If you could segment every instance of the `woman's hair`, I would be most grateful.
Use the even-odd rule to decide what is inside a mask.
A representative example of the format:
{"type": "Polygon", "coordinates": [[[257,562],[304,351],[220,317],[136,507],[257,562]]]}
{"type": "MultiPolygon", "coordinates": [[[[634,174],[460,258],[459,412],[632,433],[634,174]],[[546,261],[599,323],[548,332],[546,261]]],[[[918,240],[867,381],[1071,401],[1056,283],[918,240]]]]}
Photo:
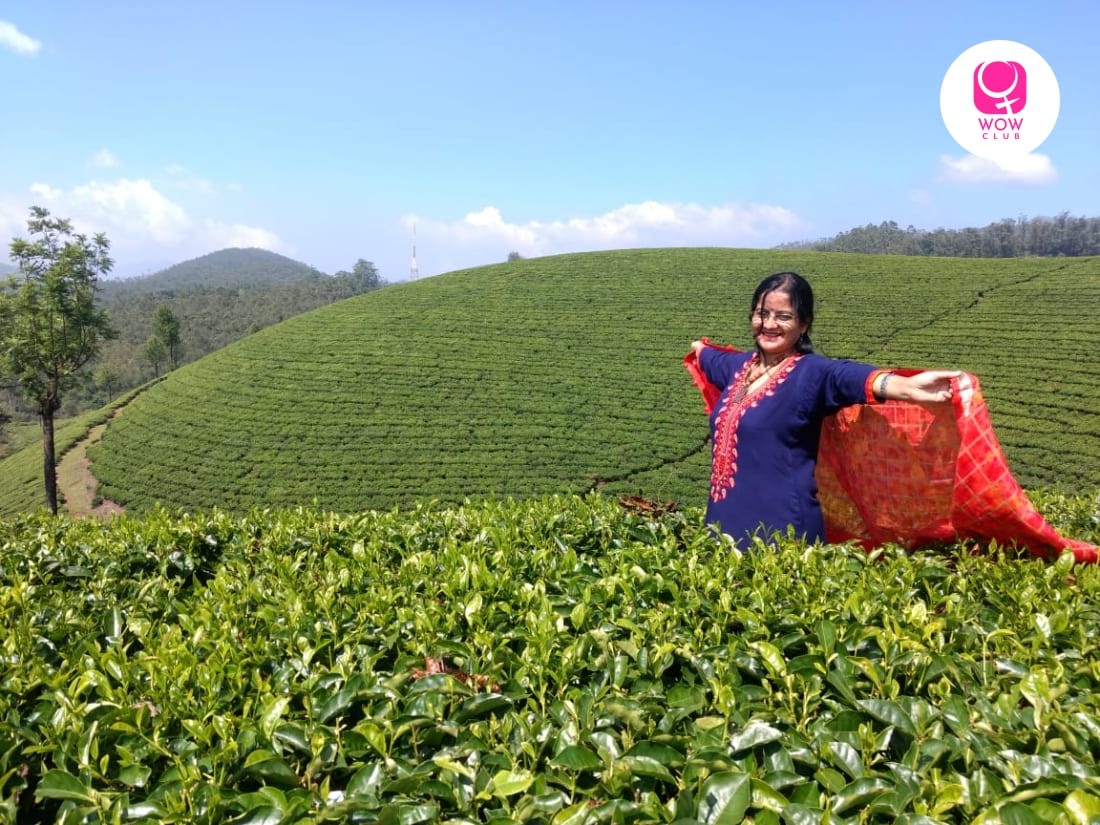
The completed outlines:
{"type": "Polygon", "coordinates": [[[809,334],[814,315],[814,301],[812,288],[806,279],[794,272],[779,272],[765,278],[755,290],[750,308],[750,317],[762,303],[767,295],[777,290],[787,295],[799,323],[806,324],[806,329],[795,347],[799,353],[812,353],[813,349],[809,334]]]}

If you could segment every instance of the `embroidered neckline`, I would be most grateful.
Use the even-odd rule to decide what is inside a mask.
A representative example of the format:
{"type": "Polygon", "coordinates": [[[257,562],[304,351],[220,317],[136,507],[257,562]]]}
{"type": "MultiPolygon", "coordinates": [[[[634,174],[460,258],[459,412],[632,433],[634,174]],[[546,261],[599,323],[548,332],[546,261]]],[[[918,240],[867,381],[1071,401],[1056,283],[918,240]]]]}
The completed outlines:
{"type": "Polygon", "coordinates": [[[734,486],[738,459],[738,434],[740,419],[748,410],[757,406],[763,398],[774,395],[776,389],[790,374],[802,357],[801,353],[787,359],[775,373],[771,375],[765,383],[751,391],[745,385],[750,369],[760,356],[755,354],[742,365],[725,395],[715,421],[715,428],[710,493],[712,501],[722,501],[734,486]]]}

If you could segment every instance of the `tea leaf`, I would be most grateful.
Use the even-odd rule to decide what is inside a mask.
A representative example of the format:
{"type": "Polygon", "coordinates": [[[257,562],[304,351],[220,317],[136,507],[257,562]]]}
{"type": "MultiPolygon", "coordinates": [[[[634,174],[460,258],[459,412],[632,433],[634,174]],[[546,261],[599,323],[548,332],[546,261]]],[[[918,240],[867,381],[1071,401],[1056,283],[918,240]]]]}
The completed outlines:
{"type": "Polygon", "coordinates": [[[706,780],[700,790],[698,809],[700,820],[711,825],[736,825],[742,822],[752,800],[752,785],[750,776],[746,774],[728,772],[713,775],[706,780]]]}
{"type": "Polygon", "coordinates": [[[587,747],[576,745],[568,745],[553,757],[551,763],[576,771],[597,770],[603,766],[602,760],[587,747]]]}
{"type": "Polygon", "coordinates": [[[35,790],[35,797],[42,799],[54,799],[71,800],[90,805],[97,805],[100,796],[92,789],[88,787],[76,777],[64,771],[57,769],[51,769],[43,775],[35,790]]]}

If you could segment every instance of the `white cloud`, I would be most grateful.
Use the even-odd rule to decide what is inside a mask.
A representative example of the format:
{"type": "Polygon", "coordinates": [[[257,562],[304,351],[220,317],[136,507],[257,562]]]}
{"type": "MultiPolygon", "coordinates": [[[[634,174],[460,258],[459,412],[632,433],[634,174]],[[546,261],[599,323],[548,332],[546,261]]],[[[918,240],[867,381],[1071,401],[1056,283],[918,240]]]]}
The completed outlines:
{"type": "Polygon", "coordinates": [[[82,219],[111,224],[121,229],[128,235],[143,236],[157,243],[170,245],[178,243],[189,231],[191,222],[183,208],[169,200],[157,191],[150,181],[143,179],[121,179],[113,182],[103,183],[94,181],[74,187],[67,197],[74,210],[82,219]]]}
{"type": "Polygon", "coordinates": [[[9,245],[10,240],[16,237],[24,236],[29,211],[18,205],[6,197],[0,196],[0,248],[0,263],[8,263],[9,245]]]}
{"type": "Polygon", "coordinates": [[[21,32],[12,23],[0,20],[0,46],[8,47],[18,53],[32,55],[36,54],[42,47],[40,42],[21,32]]]}
{"type": "MultiPolygon", "coordinates": [[[[92,181],[64,190],[39,181],[30,186],[31,202],[47,207],[55,216],[71,219],[76,230],[88,234],[104,232],[111,243],[111,253],[116,262],[115,273],[124,276],[147,270],[150,264],[165,266],[227,247],[259,247],[283,253],[291,251],[276,233],[262,227],[192,217],[184,208],[161,193],[148,179],[121,179],[109,181],[92,181]]],[[[17,212],[0,203],[0,229],[12,223],[17,212]]],[[[28,209],[24,208],[12,235],[24,234],[28,209]]]]}
{"type": "Polygon", "coordinates": [[[1048,155],[1031,153],[1026,155],[1000,161],[995,161],[971,155],[958,159],[948,156],[941,156],[939,164],[941,180],[952,182],[972,184],[1003,183],[1016,183],[1039,186],[1054,183],[1057,179],[1057,171],[1048,155]]]}
{"type": "MultiPolygon", "coordinates": [[[[469,253],[483,251],[488,257],[473,262],[500,261],[512,250],[528,257],[562,253],[623,248],[683,246],[771,246],[789,239],[792,233],[805,230],[803,222],[792,212],[782,207],[762,204],[727,204],[710,207],[694,204],[646,202],[621,206],[598,216],[585,216],[542,222],[513,223],[506,220],[498,208],[489,205],[454,222],[408,217],[405,221],[407,228],[416,223],[427,251],[432,246],[457,248],[454,255],[469,258],[471,254],[461,255],[463,248],[469,253]]],[[[444,265],[464,266],[473,264],[463,261],[444,265]]]]}
{"type": "Polygon", "coordinates": [[[101,168],[114,168],[119,166],[120,162],[117,156],[107,148],[102,148],[91,157],[91,165],[101,168]]]}
{"type": "Polygon", "coordinates": [[[200,234],[212,243],[211,251],[219,249],[235,247],[244,248],[256,247],[274,251],[285,251],[286,247],[276,234],[261,227],[248,226],[243,224],[224,224],[213,221],[204,221],[200,228],[200,234]]]}
{"type": "Polygon", "coordinates": [[[51,202],[57,201],[63,195],[62,191],[43,183],[34,183],[29,187],[31,192],[43,200],[51,202]]]}
{"type": "Polygon", "coordinates": [[[211,195],[216,194],[217,187],[214,183],[192,172],[180,164],[171,164],[166,168],[171,184],[184,191],[211,195]]]}

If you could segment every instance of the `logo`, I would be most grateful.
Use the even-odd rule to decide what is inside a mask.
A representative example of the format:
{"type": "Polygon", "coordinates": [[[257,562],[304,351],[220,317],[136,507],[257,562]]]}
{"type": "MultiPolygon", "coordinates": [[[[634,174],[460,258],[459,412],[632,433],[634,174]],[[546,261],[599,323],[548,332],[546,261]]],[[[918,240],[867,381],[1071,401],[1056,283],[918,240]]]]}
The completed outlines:
{"type": "Polygon", "coordinates": [[[1014,61],[991,61],[982,63],[974,70],[974,104],[978,111],[987,114],[1014,114],[1022,111],[1026,104],[1026,71],[1022,65],[1014,61]],[[990,90],[990,85],[998,91],[990,90]]]}
{"type": "Polygon", "coordinates": [[[995,161],[1007,161],[1031,153],[1051,134],[1061,105],[1057,80],[1051,68],[1039,54],[1025,45],[1013,41],[993,40],[972,46],[956,58],[944,76],[940,92],[941,115],[949,132],[960,146],[975,156],[995,161]]]}

